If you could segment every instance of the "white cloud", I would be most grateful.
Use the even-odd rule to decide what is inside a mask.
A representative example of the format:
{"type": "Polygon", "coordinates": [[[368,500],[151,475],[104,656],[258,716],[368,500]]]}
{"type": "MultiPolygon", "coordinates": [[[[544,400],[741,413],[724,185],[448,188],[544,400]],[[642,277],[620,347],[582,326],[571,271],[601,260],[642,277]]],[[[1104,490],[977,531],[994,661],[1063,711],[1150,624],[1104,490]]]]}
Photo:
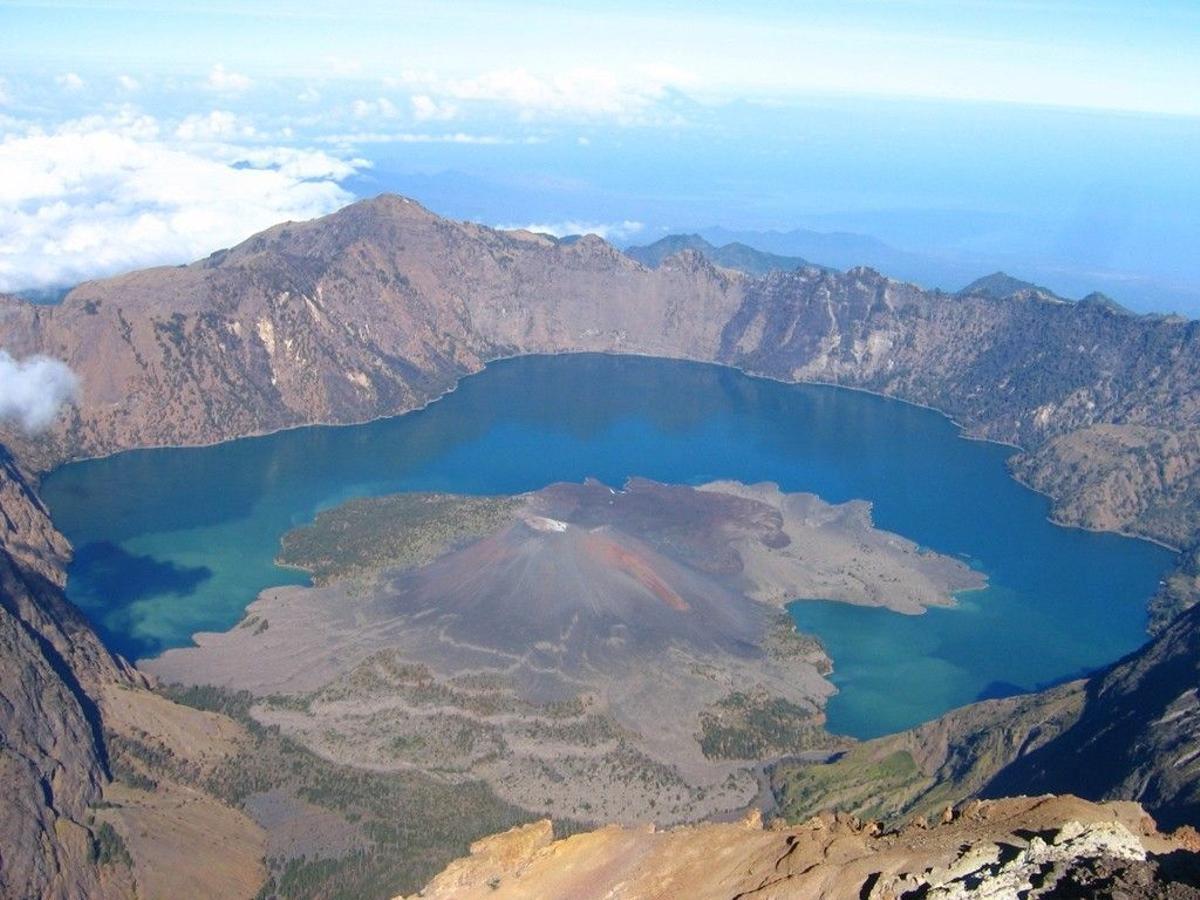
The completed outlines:
{"type": "Polygon", "coordinates": [[[547,115],[608,116],[629,119],[643,114],[667,95],[670,89],[689,80],[685,73],[663,66],[648,66],[629,70],[624,76],[604,68],[579,68],[548,76],[535,74],[523,68],[494,70],[473,78],[453,80],[440,86],[440,91],[457,100],[498,103],[516,107],[524,119],[547,115]]]}
{"type": "Polygon", "coordinates": [[[314,87],[310,85],[304,88],[297,96],[297,101],[307,104],[317,103],[321,98],[321,93],[314,87]]]}
{"type": "Polygon", "coordinates": [[[26,432],[31,434],[42,430],[52,423],[64,403],[75,398],[79,385],[78,378],[68,366],[61,362],[45,356],[32,356],[17,361],[6,351],[0,349],[0,421],[13,421],[26,432]]]}
{"type": "MultiPolygon", "coordinates": [[[[336,145],[379,144],[395,143],[406,144],[458,144],[497,145],[518,143],[513,139],[492,135],[483,135],[459,132],[438,134],[434,133],[392,132],[353,132],[341,134],[331,135],[319,139],[321,143],[336,145]]],[[[541,138],[525,138],[521,143],[542,143],[541,138]]]]}
{"type": "Polygon", "coordinates": [[[394,118],[400,113],[394,102],[386,98],[381,97],[374,100],[360,99],[354,100],[351,106],[351,112],[356,119],[394,118]]]}
{"type": "Polygon", "coordinates": [[[353,199],[338,183],[367,163],[342,159],[325,152],[259,144],[246,148],[230,141],[244,136],[245,124],[223,112],[185,119],[173,128],[129,109],[109,118],[93,117],[68,122],[49,132],[34,128],[8,133],[0,144],[0,273],[0,291],[71,284],[83,279],[149,265],[185,262],[232,244],[279,221],[306,219],[332,211],[353,199]]]}
{"type": "Polygon", "coordinates": [[[140,90],[141,86],[139,81],[135,78],[127,74],[122,74],[117,76],[116,80],[119,87],[123,90],[129,92],[134,92],[140,90]]]}
{"type": "Polygon", "coordinates": [[[429,96],[424,94],[412,96],[411,105],[414,118],[418,121],[449,120],[455,118],[458,112],[457,106],[451,103],[443,102],[439,103],[429,96]]]}
{"type": "Polygon", "coordinates": [[[56,76],[55,83],[65,90],[73,92],[81,90],[85,85],[85,81],[76,73],[72,72],[69,72],[56,76]]]}
{"type": "Polygon", "coordinates": [[[2,77],[0,77],[0,105],[6,105],[12,101],[8,92],[8,85],[6,80],[2,77]]]}
{"type": "Polygon", "coordinates": [[[385,88],[409,91],[412,116],[418,121],[446,120],[465,117],[477,109],[489,106],[516,113],[523,122],[544,118],[615,118],[623,122],[679,121],[669,101],[683,89],[699,84],[693,72],[665,63],[646,63],[626,66],[581,66],[549,71],[523,67],[489,69],[472,76],[449,77],[430,70],[407,69],[383,78],[385,88]]]}
{"type": "Polygon", "coordinates": [[[622,240],[630,238],[642,231],[645,226],[640,222],[628,220],[616,223],[592,223],[570,220],[551,223],[537,223],[522,225],[502,225],[496,226],[503,230],[525,230],[560,237],[571,235],[594,234],[606,240],[622,240]]]}
{"type": "Polygon", "coordinates": [[[204,84],[205,88],[222,93],[237,93],[242,92],[250,88],[253,81],[245,75],[227,70],[223,64],[218,63],[213,66],[204,84]]]}
{"type": "Polygon", "coordinates": [[[249,121],[229,111],[214,110],[206,114],[191,114],[185,117],[175,129],[175,137],[180,140],[189,142],[200,141],[227,141],[241,139],[250,139],[257,136],[257,131],[249,121]]]}
{"type": "Polygon", "coordinates": [[[334,55],[326,55],[322,61],[327,72],[336,76],[354,76],[362,73],[363,65],[360,59],[334,55]]]}
{"type": "Polygon", "coordinates": [[[369,167],[370,163],[363,159],[342,159],[317,150],[279,146],[264,146],[248,148],[233,146],[213,147],[215,155],[226,160],[230,165],[248,165],[256,169],[271,170],[298,181],[326,180],[336,182],[345,179],[360,169],[369,167]]]}
{"type": "Polygon", "coordinates": [[[402,88],[410,89],[417,88],[426,88],[440,83],[440,79],[436,72],[430,69],[420,71],[412,69],[405,69],[396,74],[384,76],[382,80],[384,87],[389,89],[402,88]]]}
{"type": "MultiPolygon", "coordinates": [[[[158,121],[152,116],[144,114],[131,106],[126,106],[111,115],[107,116],[96,114],[64,122],[53,130],[64,135],[81,135],[99,131],[107,131],[129,138],[139,140],[152,140],[160,135],[161,129],[158,121]]],[[[42,130],[36,127],[30,127],[25,136],[43,134],[42,130]]],[[[15,132],[6,136],[6,140],[14,139],[20,135],[15,132]]],[[[4,194],[0,183],[0,201],[3,201],[4,194]]]]}

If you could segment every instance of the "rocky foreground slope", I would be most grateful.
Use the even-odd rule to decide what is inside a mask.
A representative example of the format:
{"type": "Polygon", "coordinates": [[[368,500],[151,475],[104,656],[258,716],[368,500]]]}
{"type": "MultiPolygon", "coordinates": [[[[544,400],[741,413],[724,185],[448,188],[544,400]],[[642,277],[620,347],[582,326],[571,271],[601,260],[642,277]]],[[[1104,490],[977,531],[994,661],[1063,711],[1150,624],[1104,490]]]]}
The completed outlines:
{"type": "Polygon", "coordinates": [[[795,826],[764,830],[756,817],[739,824],[711,824],[671,830],[605,828],[554,842],[549,821],[533,823],[473,844],[470,856],[452,863],[416,896],[423,898],[669,898],[779,898],[888,900],[1085,897],[1200,898],[1200,868],[1197,864],[1195,831],[1166,838],[1134,803],[1096,805],[1065,796],[970,803],[956,810],[947,809],[938,824],[914,823],[900,830],[883,832],[877,823],[827,813],[795,826]]]}
{"type": "Polygon", "coordinates": [[[145,676],[108,651],[62,590],[69,547],[51,523],[30,482],[5,449],[0,446],[0,898],[121,898],[171,896],[249,896],[263,880],[263,843],[252,822],[218,800],[167,781],[140,781],[141,792],[128,783],[132,775],[120,747],[133,734],[171,746],[197,770],[212,764],[213,747],[226,754],[233,722],[178,706],[150,692],[145,676]]]}

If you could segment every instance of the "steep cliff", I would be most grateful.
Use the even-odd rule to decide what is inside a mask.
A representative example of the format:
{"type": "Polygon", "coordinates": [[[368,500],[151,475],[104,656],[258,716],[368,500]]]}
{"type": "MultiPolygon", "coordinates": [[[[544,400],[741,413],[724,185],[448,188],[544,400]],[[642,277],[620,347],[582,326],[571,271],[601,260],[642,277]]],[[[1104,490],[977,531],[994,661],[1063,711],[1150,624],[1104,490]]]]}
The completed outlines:
{"type": "Polygon", "coordinates": [[[1013,792],[1065,791],[1096,798],[1117,797],[1137,799],[1153,811],[1157,819],[1171,827],[1200,820],[1200,607],[1194,607],[1178,618],[1150,645],[1087,681],[1083,689],[1083,705],[1078,719],[1058,737],[1021,754],[1014,762],[998,772],[983,791],[988,796],[999,796],[1013,792]]]}
{"type": "Polygon", "coordinates": [[[546,237],[449,222],[402,198],[381,196],[317,221],[279,226],[192,266],[149,270],[80,286],[58,308],[0,305],[0,344],[19,355],[39,350],[67,361],[85,382],[78,412],[37,446],[18,444],[31,459],[48,462],[145,445],[205,443],[303,423],[356,421],[411,410],[450,388],[462,374],[478,370],[486,360],[519,353],[601,349],[711,359],[722,324],[735,304],[734,284],[697,256],[696,265],[649,272],[596,237],[563,246],[546,237]]]}
{"type": "Polygon", "coordinates": [[[5,449],[0,446],[0,785],[0,896],[97,897],[110,890],[120,894],[127,879],[117,868],[99,865],[97,833],[89,827],[90,809],[99,799],[109,772],[96,697],[104,684],[129,682],[133,678],[124,665],[105,650],[80,614],[62,596],[63,566],[68,550],[65,540],[53,529],[45,509],[5,449]]]}

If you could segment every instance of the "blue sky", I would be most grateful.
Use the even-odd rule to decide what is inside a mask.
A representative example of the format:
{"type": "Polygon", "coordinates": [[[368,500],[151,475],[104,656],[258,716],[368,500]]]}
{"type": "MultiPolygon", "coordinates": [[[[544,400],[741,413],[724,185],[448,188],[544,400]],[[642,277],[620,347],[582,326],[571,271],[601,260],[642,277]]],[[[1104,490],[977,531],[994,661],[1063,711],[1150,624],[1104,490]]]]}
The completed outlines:
{"type": "Polygon", "coordinates": [[[903,275],[950,288],[999,267],[1076,296],[1097,287],[1139,308],[1200,312],[1200,174],[1200,3],[1038,2],[946,0],[823,3],[541,2],[406,3],[258,2],[7,3],[0,2],[0,290],[50,284],[154,262],[176,262],[238,240],[275,218],[301,218],[383,189],[408,192],[441,213],[495,224],[593,230],[625,242],[717,225],[739,232],[801,228],[869,234],[914,259],[903,275]]]}

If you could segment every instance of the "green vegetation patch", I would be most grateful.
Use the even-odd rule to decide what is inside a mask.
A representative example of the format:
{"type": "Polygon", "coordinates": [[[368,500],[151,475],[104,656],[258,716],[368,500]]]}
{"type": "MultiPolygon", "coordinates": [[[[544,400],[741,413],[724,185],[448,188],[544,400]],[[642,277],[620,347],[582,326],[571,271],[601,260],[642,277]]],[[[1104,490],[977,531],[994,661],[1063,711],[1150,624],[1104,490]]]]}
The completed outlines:
{"type": "Polygon", "coordinates": [[[835,809],[853,813],[863,818],[890,821],[911,809],[914,801],[929,786],[929,779],[922,773],[911,754],[907,750],[897,749],[884,755],[857,747],[833,762],[821,764],[782,764],[772,772],[772,787],[781,815],[791,822],[802,821],[825,809],[835,809]]]}
{"type": "Polygon", "coordinates": [[[109,822],[103,822],[94,830],[93,841],[93,859],[98,866],[121,865],[127,868],[132,868],[132,858],[120,833],[109,822]]]}
{"type": "Polygon", "coordinates": [[[492,533],[509,520],[522,500],[508,497],[478,497],[425,493],[408,493],[357,499],[318,514],[313,522],[284,534],[278,564],[311,572],[317,584],[373,573],[385,568],[408,568],[426,564],[456,546],[492,533]]]}
{"type": "Polygon", "coordinates": [[[700,715],[701,731],[697,739],[705,756],[711,759],[759,759],[827,746],[832,739],[823,729],[820,717],[812,710],[763,692],[753,693],[733,692],[700,715]]]}
{"type": "Polygon", "coordinates": [[[799,632],[789,613],[779,614],[767,631],[762,648],[770,658],[782,661],[802,660],[814,664],[821,675],[828,675],[833,669],[822,643],[814,636],[799,632]]]}

